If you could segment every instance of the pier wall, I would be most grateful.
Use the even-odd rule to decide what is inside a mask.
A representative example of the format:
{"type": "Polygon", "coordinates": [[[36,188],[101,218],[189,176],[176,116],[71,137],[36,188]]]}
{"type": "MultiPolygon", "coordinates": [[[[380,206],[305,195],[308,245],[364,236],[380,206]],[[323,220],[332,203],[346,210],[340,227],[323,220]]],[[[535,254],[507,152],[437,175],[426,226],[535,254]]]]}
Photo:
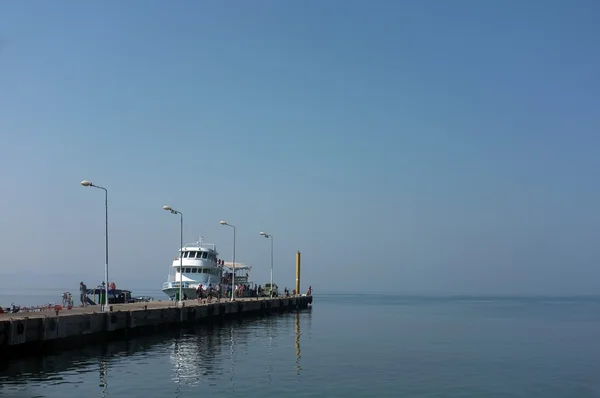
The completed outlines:
{"type": "Polygon", "coordinates": [[[233,301],[225,301],[201,304],[189,299],[180,309],[174,302],[156,302],[113,305],[111,312],[100,312],[97,306],[57,312],[4,314],[0,316],[0,357],[18,357],[69,348],[80,347],[89,343],[127,336],[131,334],[164,328],[181,327],[197,324],[209,323],[229,318],[268,314],[307,308],[312,302],[312,296],[296,296],[298,297],[237,299],[233,301]]]}

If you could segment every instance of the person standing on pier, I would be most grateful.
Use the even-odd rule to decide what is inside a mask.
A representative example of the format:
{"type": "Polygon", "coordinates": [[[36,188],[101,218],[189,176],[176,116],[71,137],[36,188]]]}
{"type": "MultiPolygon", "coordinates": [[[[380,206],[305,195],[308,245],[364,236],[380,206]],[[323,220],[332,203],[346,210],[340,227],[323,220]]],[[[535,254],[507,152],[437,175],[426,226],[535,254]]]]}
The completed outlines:
{"type": "Polygon", "coordinates": [[[80,282],[80,296],[81,304],[84,308],[86,306],[87,292],[87,287],[83,282],[80,282]]]}
{"type": "Polygon", "coordinates": [[[202,303],[201,302],[203,298],[203,288],[202,284],[199,284],[197,288],[196,293],[198,303],[202,303]]]}
{"type": "Polygon", "coordinates": [[[219,302],[221,298],[222,291],[221,290],[221,284],[219,281],[216,286],[216,292],[217,302],[219,302]]]}
{"type": "Polygon", "coordinates": [[[211,283],[210,282],[207,291],[207,303],[210,303],[212,301],[213,295],[213,288],[211,283]]]}

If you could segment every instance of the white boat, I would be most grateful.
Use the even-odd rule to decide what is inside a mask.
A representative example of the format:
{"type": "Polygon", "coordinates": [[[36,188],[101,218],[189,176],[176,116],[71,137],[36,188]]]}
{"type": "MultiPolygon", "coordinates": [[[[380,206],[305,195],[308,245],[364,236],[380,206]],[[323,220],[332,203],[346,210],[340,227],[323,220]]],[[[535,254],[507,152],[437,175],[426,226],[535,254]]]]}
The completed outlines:
{"type": "MultiPolygon", "coordinates": [[[[203,290],[207,290],[210,284],[214,287],[221,281],[222,292],[225,297],[227,291],[230,287],[232,272],[232,264],[218,259],[218,253],[214,244],[205,243],[201,237],[198,242],[190,244],[186,244],[179,251],[178,256],[174,258],[167,278],[167,282],[163,283],[163,287],[162,291],[172,300],[176,300],[179,293],[181,282],[183,298],[191,299],[196,298],[196,289],[202,284],[203,290]],[[180,267],[182,271],[180,274],[180,267]]],[[[249,273],[251,266],[236,263],[235,270],[235,285],[242,283],[249,288],[254,286],[249,280],[249,273]]]]}

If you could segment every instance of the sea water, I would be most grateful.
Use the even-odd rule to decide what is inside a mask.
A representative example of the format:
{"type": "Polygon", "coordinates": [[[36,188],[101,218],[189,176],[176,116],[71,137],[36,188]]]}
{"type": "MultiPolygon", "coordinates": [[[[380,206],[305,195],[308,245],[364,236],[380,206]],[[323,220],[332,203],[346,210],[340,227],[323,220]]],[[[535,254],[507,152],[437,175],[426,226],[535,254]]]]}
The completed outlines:
{"type": "Polygon", "coordinates": [[[50,356],[17,360],[0,363],[0,397],[51,397],[62,398],[123,397],[136,398],[161,397],[455,397],[600,397],[600,298],[521,297],[427,297],[371,295],[315,295],[312,310],[252,318],[168,333],[155,334],[50,356]]]}

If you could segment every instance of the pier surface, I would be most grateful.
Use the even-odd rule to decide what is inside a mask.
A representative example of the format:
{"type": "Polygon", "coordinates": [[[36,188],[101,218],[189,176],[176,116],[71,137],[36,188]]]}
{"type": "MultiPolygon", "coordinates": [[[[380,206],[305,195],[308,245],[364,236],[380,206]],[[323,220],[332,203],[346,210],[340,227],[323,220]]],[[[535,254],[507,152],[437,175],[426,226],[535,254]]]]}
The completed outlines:
{"type": "Polygon", "coordinates": [[[175,327],[194,324],[208,323],[226,318],[266,314],[307,308],[312,302],[312,296],[295,296],[272,298],[237,298],[233,301],[223,299],[219,302],[199,303],[195,300],[184,301],[184,306],[180,308],[173,301],[120,304],[111,305],[112,311],[100,312],[100,306],[77,307],[70,310],[48,311],[0,314],[0,357],[15,357],[42,353],[47,349],[65,348],[105,339],[120,334],[125,334],[164,327],[175,327]]]}

